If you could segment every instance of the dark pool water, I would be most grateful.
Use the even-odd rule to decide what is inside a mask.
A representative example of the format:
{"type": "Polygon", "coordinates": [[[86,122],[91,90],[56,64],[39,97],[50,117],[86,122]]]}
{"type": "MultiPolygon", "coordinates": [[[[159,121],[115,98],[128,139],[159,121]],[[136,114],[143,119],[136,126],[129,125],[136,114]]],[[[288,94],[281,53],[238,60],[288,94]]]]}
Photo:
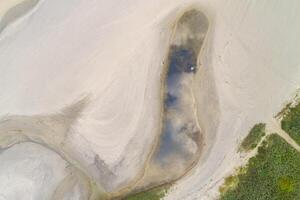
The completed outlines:
{"type": "MultiPolygon", "coordinates": [[[[187,158],[191,156],[186,150],[183,143],[180,139],[180,134],[185,134],[191,135],[194,133],[186,133],[186,123],[194,123],[191,121],[185,120],[186,115],[190,115],[190,113],[186,113],[181,111],[188,105],[181,105],[182,99],[182,95],[186,93],[183,88],[181,83],[184,78],[184,75],[192,75],[196,73],[197,67],[197,62],[196,53],[191,49],[184,47],[172,46],[170,50],[168,70],[165,83],[166,85],[164,104],[164,117],[163,132],[161,138],[159,149],[156,155],[156,161],[160,163],[165,166],[174,162],[171,158],[182,159],[176,162],[183,162],[183,159],[186,163],[187,158]],[[177,122],[179,117],[183,118],[181,123],[177,122]]],[[[187,90],[191,88],[186,88],[187,90]]]]}

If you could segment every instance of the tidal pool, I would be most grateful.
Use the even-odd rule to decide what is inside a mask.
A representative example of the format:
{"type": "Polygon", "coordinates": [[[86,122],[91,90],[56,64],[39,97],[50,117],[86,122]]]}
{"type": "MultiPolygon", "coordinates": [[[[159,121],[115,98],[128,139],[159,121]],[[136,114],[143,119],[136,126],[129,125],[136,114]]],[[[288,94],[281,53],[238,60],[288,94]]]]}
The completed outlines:
{"type": "Polygon", "coordinates": [[[194,101],[191,90],[191,85],[193,80],[191,76],[196,72],[197,66],[197,60],[196,53],[191,48],[172,46],[170,50],[168,71],[166,76],[164,102],[164,121],[162,134],[159,149],[155,158],[157,162],[162,164],[163,166],[168,165],[172,165],[173,160],[175,157],[185,162],[190,159],[192,155],[196,150],[197,148],[193,141],[188,141],[191,139],[195,139],[200,133],[196,120],[193,112],[194,106],[192,101],[194,101]],[[185,99],[192,102],[185,101],[185,99]],[[187,112],[189,110],[192,112],[187,112]],[[188,144],[184,143],[188,142],[188,144]]]}
{"type": "Polygon", "coordinates": [[[196,106],[196,100],[194,94],[193,87],[195,75],[197,73],[199,64],[199,56],[201,48],[208,30],[208,19],[203,13],[197,10],[191,10],[184,13],[177,22],[174,35],[171,42],[168,53],[166,71],[163,84],[163,102],[162,125],[161,133],[157,147],[151,158],[149,165],[142,182],[141,187],[149,187],[172,182],[183,176],[199,159],[202,147],[202,139],[201,130],[198,122],[196,106]]]}

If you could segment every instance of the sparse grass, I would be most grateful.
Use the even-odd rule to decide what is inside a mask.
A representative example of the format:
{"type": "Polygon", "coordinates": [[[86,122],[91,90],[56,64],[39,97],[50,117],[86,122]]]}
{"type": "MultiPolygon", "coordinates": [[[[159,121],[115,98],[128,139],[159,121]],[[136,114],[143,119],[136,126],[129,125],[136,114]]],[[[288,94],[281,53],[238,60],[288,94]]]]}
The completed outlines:
{"type": "Polygon", "coordinates": [[[274,134],[267,137],[266,139],[258,149],[258,153],[255,157],[251,158],[246,166],[242,168],[242,172],[235,176],[229,179],[234,182],[233,187],[229,187],[224,192],[220,187],[221,195],[221,200],[300,200],[300,153],[298,152],[281,138],[277,135],[274,134]]]}
{"type": "Polygon", "coordinates": [[[291,102],[287,104],[286,103],[285,107],[274,117],[278,119],[279,117],[279,119],[284,116],[288,113],[290,108],[292,104],[291,102]]]}
{"type": "Polygon", "coordinates": [[[130,195],[129,196],[124,198],[124,200],[159,200],[164,197],[167,191],[168,187],[158,187],[160,188],[155,188],[150,190],[138,193],[130,195]]]}
{"type": "Polygon", "coordinates": [[[285,131],[299,144],[300,144],[300,104],[299,102],[296,106],[287,108],[287,110],[285,113],[281,122],[281,128],[285,131]]]}
{"type": "Polygon", "coordinates": [[[261,123],[257,124],[252,128],[247,136],[243,141],[240,148],[243,151],[248,151],[253,149],[256,148],[256,147],[262,138],[265,134],[265,129],[266,125],[264,123],[261,123]]]}
{"type": "Polygon", "coordinates": [[[220,187],[219,191],[222,193],[224,193],[228,191],[228,190],[232,190],[232,189],[236,188],[239,182],[238,176],[232,175],[230,176],[226,178],[225,177],[225,181],[224,184],[220,187]]]}

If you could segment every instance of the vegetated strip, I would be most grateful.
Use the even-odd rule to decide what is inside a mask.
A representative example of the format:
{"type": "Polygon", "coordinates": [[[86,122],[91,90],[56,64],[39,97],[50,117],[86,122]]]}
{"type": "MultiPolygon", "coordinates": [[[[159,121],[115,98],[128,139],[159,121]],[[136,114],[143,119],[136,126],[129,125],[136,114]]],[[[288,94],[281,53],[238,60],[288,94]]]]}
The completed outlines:
{"type": "Polygon", "coordinates": [[[126,200],[159,200],[165,196],[170,186],[164,185],[166,186],[161,186],[145,191],[130,195],[123,199],[126,200]]]}
{"type": "Polygon", "coordinates": [[[247,199],[252,200],[293,200],[300,199],[300,154],[279,136],[273,133],[266,138],[258,149],[258,154],[250,159],[247,165],[239,170],[239,174],[227,178],[224,185],[220,189],[221,195],[220,200],[243,200],[247,199]]]}
{"type": "Polygon", "coordinates": [[[265,132],[266,124],[264,123],[260,123],[255,125],[254,125],[247,136],[246,137],[241,144],[240,149],[243,151],[248,151],[253,149],[257,147],[257,146],[261,140],[264,135],[265,137],[265,132]]]}
{"type": "Polygon", "coordinates": [[[281,124],[281,128],[287,133],[289,134],[291,138],[295,140],[299,145],[300,143],[300,103],[298,103],[298,104],[292,107],[291,106],[287,107],[285,112],[282,118],[281,124]]]}

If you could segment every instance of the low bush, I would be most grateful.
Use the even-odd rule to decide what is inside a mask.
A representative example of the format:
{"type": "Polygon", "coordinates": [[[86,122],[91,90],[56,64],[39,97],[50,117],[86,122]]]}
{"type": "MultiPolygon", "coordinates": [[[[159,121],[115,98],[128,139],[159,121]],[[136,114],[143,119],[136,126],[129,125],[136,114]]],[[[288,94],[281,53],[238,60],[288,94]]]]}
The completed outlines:
{"type": "Polygon", "coordinates": [[[300,144],[300,103],[293,107],[289,107],[285,113],[281,122],[281,128],[285,131],[299,144],[300,144]]]}
{"type": "Polygon", "coordinates": [[[258,149],[258,154],[250,159],[247,165],[243,168],[243,172],[230,179],[237,183],[235,186],[228,189],[221,193],[221,200],[300,200],[300,153],[298,152],[280,137],[274,134],[267,137],[263,144],[258,149]]]}

